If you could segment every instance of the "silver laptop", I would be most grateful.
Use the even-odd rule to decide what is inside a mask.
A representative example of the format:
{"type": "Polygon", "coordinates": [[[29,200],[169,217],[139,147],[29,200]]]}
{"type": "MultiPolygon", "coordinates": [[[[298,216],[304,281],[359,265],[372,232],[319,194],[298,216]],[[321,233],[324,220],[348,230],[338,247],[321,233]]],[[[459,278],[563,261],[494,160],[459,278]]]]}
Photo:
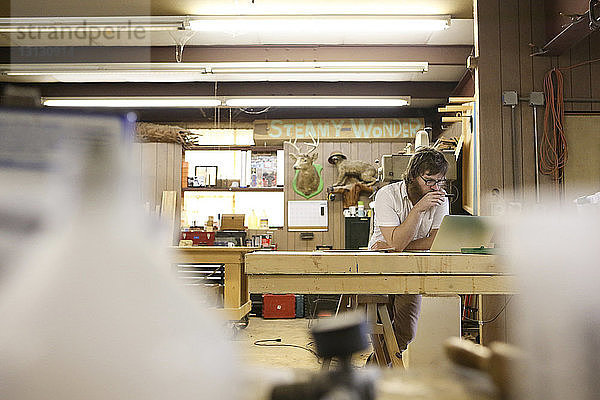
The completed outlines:
{"type": "Polygon", "coordinates": [[[431,247],[430,252],[461,252],[461,248],[478,248],[482,246],[489,247],[494,233],[494,217],[476,216],[454,215],[445,215],[431,247]]]}

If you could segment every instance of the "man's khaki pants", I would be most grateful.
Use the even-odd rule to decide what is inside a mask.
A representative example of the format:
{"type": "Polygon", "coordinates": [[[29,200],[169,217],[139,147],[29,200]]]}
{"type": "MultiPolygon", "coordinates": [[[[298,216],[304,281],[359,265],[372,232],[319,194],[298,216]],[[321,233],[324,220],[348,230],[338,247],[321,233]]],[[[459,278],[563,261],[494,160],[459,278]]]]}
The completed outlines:
{"type": "Polygon", "coordinates": [[[406,294],[401,295],[390,295],[390,303],[391,313],[393,316],[393,321],[392,323],[400,351],[402,352],[407,349],[408,344],[414,340],[416,334],[418,318],[420,313],[422,295],[406,294]]]}

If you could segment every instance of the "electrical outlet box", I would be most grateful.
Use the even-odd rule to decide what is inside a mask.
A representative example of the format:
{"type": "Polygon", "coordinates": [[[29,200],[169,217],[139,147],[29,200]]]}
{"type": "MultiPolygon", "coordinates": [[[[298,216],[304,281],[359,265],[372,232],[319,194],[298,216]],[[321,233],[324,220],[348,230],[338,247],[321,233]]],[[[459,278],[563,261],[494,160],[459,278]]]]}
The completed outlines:
{"type": "Polygon", "coordinates": [[[529,102],[530,106],[543,106],[544,104],[544,93],[542,92],[532,92],[530,93],[529,102]]]}
{"type": "Polygon", "coordinates": [[[518,103],[518,96],[516,91],[504,91],[502,94],[502,104],[505,106],[516,106],[518,103]]]}

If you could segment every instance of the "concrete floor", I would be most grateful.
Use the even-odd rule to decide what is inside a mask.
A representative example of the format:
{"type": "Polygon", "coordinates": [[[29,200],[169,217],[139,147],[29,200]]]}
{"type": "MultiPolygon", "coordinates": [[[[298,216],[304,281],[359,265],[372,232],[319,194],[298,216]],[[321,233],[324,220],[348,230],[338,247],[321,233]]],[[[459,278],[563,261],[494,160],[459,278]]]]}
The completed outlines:
{"type": "MultiPolygon", "coordinates": [[[[286,346],[260,346],[253,344],[258,340],[281,338],[281,342],[268,342],[264,344],[292,345],[305,347],[314,351],[315,349],[312,338],[309,332],[309,324],[314,320],[302,318],[294,319],[264,319],[260,317],[251,317],[247,327],[238,331],[233,339],[241,349],[243,360],[249,364],[265,367],[280,368],[320,369],[320,365],[316,356],[309,351],[301,348],[286,346]]],[[[357,353],[353,359],[353,365],[358,367],[364,365],[367,357],[370,353],[370,348],[361,353],[357,353]]]]}
{"type": "MultiPolygon", "coordinates": [[[[320,368],[317,358],[309,351],[295,347],[281,346],[266,347],[253,345],[256,340],[281,338],[281,342],[272,342],[279,344],[291,344],[314,349],[308,328],[310,319],[288,319],[274,320],[251,317],[247,328],[237,331],[233,340],[240,350],[248,385],[252,390],[245,391],[246,400],[264,400],[269,398],[273,385],[300,381],[304,382],[311,377],[314,371],[320,368]]],[[[435,400],[498,400],[490,379],[478,373],[474,375],[458,375],[445,368],[421,368],[417,367],[413,370],[395,369],[381,369],[376,382],[378,400],[406,400],[410,399],[435,400]]],[[[367,350],[353,357],[353,366],[363,367],[371,350],[367,350]]],[[[361,372],[369,373],[372,369],[361,369],[361,372]]]]}

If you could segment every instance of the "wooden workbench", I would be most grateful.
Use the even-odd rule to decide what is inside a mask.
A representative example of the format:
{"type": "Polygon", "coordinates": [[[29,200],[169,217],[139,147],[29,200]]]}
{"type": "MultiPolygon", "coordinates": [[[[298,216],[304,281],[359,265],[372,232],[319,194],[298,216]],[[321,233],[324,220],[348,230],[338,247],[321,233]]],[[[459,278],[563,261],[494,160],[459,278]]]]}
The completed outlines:
{"type": "Polygon", "coordinates": [[[515,292],[514,276],[507,273],[500,267],[499,256],[487,255],[424,253],[398,253],[331,251],[321,252],[271,252],[259,251],[246,255],[246,270],[250,292],[255,293],[339,294],[507,294],[515,292]]]}
{"type": "Polygon", "coordinates": [[[224,308],[219,310],[227,320],[239,320],[246,316],[251,310],[251,303],[249,297],[248,284],[247,277],[245,273],[245,255],[257,249],[253,247],[231,247],[209,246],[199,246],[195,247],[171,247],[171,264],[211,264],[224,265],[224,308]]]}

